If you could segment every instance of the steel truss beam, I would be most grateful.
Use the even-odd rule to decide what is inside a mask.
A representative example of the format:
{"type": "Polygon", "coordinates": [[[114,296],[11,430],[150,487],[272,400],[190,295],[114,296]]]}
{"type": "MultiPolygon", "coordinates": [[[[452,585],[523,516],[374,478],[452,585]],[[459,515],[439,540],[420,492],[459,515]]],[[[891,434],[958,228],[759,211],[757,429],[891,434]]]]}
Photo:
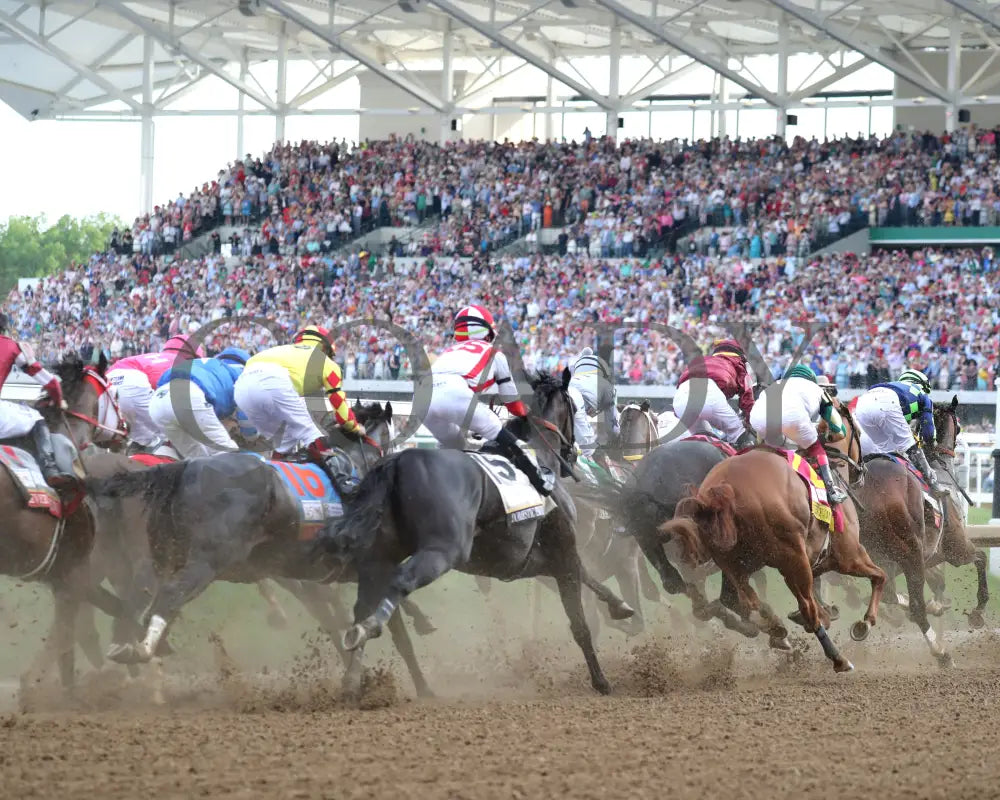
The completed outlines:
{"type": "Polygon", "coordinates": [[[947,90],[913,69],[901,63],[889,53],[858,38],[848,27],[813,12],[791,0],[767,0],[773,5],[839,42],[849,48],[863,55],[873,62],[881,65],[928,94],[950,103],[947,90]]]}
{"type": "Polygon", "coordinates": [[[594,0],[600,5],[634,26],[704,65],[750,92],[764,99],[772,106],[780,106],[781,102],[777,95],[769,91],[757,83],[730,69],[725,63],[710,56],[678,35],[661,28],[652,22],[649,17],[639,14],[616,0],[594,0]]]}
{"type": "Polygon", "coordinates": [[[278,112],[277,104],[263,93],[259,92],[242,80],[231,75],[208,58],[202,55],[181,41],[181,37],[173,35],[159,24],[150,19],[146,19],[137,14],[118,0],[108,0],[103,7],[110,9],[142,31],[151,36],[170,52],[176,52],[215,75],[231,86],[242,92],[274,114],[278,112]]]}
{"type": "MultiPolygon", "coordinates": [[[[580,94],[588,98],[610,112],[616,109],[616,104],[591,88],[565,74],[543,58],[498,31],[488,23],[478,19],[448,0],[430,0],[428,1],[462,24],[509,51],[513,55],[529,63],[580,94]]],[[[263,0],[268,3],[272,0],[263,0]]]]}
{"type": "Polygon", "coordinates": [[[412,96],[425,105],[439,112],[444,112],[448,104],[423,87],[409,80],[398,73],[388,69],[374,56],[355,44],[349,42],[348,37],[340,37],[279,0],[262,0],[262,2],[283,17],[327,43],[332,49],[340,51],[412,96]]]}

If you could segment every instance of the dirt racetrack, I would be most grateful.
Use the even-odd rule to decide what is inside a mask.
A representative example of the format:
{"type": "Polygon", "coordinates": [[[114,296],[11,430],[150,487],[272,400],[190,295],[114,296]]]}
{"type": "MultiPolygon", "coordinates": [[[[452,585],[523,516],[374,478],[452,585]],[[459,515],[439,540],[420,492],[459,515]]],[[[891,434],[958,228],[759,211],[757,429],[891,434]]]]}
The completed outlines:
{"type": "Polygon", "coordinates": [[[592,695],[571,645],[542,652],[528,647],[517,662],[429,674],[446,699],[412,700],[402,668],[377,667],[368,685],[363,710],[344,707],[319,665],[327,656],[317,651],[286,674],[244,674],[221,649],[213,676],[197,685],[171,675],[167,685],[168,709],[151,706],[142,683],[127,687],[116,671],[86,681],[75,709],[68,709],[41,691],[27,699],[29,711],[0,714],[2,797],[118,798],[219,797],[570,797],[574,798],[797,797],[996,797],[1000,771],[994,738],[998,719],[1000,637],[991,632],[951,634],[957,666],[947,672],[937,668],[916,641],[898,632],[886,632],[881,640],[845,647],[860,668],[851,675],[834,675],[814,642],[801,637],[792,656],[763,653],[751,643],[735,646],[731,637],[644,639],[633,645],[606,648],[605,669],[618,690],[610,699],[592,695]]]}

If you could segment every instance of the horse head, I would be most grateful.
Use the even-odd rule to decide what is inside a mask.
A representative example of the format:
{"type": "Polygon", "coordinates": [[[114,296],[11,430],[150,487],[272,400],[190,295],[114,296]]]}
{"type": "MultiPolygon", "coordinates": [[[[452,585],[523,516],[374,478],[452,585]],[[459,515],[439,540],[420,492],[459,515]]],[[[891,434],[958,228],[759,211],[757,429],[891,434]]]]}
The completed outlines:
{"type": "Polygon", "coordinates": [[[540,373],[528,377],[533,393],[529,406],[529,418],[516,418],[507,423],[507,427],[518,438],[535,444],[537,453],[542,459],[548,452],[570,465],[576,457],[573,423],[574,407],[568,391],[571,374],[567,368],[559,376],[540,373]]]}
{"type": "Polygon", "coordinates": [[[955,394],[950,403],[933,403],[933,409],[935,432],[935,443],[931,455],[954,459],[958,436],[961,432],[961,427],[957,411],[959,404],[958,398],[955,394]]]}
{"type": "Polygon", "coordinates": [[[67,353],[60,362],[49,368],[60,380],[66,407],[62,409],[56,408],[45,397],[37,403],[37,408],[53,431],[65,431],[78,449],[82,450],[95,441],[118,443],[124,440],[127,430],[118,406],[116,392],[111,388],[107,378],[108,360],[102,351],[96,365],[86,364],[76,353],[67,353]]]}
{"type": "MultiPolygon", "coordinates": [[[[830,446],[849,458],[855,464],[860,465],[862,457],[860,437],[860,427],[854,418],[850,408],[834,395],[831,399],[834,408],[840,416],[847,434],[836,442],[830,442],[830,446]]],[[[850,466],[851,483],[858,479],[856,466],[850,466]]],[[[820,425],[820,432],[824,433],[826,426],[825,420],[820,425]]]]}
{"type": "Polygon", "coordinates": [[[644,401],[640,404],[628,404],[620,411],[619,426],[619,446],[625,460],[630,462],[641,460],[645,454],[658,444],[659,436],[659,423],[658,416],[650,410],[650,405],[648,401],[644,401]]]}

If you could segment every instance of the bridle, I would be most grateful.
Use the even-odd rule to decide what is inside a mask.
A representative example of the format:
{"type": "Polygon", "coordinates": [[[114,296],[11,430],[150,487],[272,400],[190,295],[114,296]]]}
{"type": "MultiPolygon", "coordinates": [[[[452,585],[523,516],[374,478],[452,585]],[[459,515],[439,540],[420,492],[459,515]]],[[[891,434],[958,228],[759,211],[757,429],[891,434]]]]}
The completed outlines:
{"type": "MultiPolygon", "coordinates": [[[[958,419],[957,412],[950,408],[937,408],[937,412],[951,419],[954,425],[954,440],[957,445],[958,436],[961,432],[961,425],[958,419]]],[[[930,457],[941,456],[954,460],[956,457],[956,449],[942,446],[938,441],[934,445],[931,449],[930,457]]],[[[941,438],[939,433],[938,438],[941,438]]]]}
{"type": "MultiPolygon", "coordinates": [[[[643,410],[638,404],[629,404],[621,410],[622,417],[627,412],[635,411],[641,413],[646,423],[646,440],[644,444],[627,444],[622,441],[620,447],[624,460],[628,462],[639,461],[650,451],[658,439],[659,428],[655,416],[648,410],[643,410]],[[626,454],[624,451],[644,447],[645,452],[638,454],[626,454]]],[[[625,437],[620,435],[620,439],[624,441],[625,437]]]]}
{"type": "Polygon", "coordinates": [[[98,413],[96,418],[73,409],[57,409],[64,416],[64,423],[70,439],[77,451],[81,452],[94,443],[89,441],[81,444],[76,441],[71,427],[65,420],[65,416],[83,421],[98,431],[110,434],[110,441],[113,445],[127,438],[128,430],[124,418],[121,413],[116,394],[112,389],[105,376],[101,374],[97,368],[91,365],[83,366],[83,382],[93,388],[98,398],[98,413]],[[117,421],[117,426],[113,428],[101,422],[107,418],[109,410],[113,412],[117,421]]]}
{"type": "MultiPolygon", "coordinates": [[[[540,441],[549,452],[555,457],[557,461],[564,465],[570,474],[578,482],[580,479],[572,468],[576,456],[574,448],[572,429],[572,415],[567,417],[568,434],[553,422],[538,415],[532,414],[525,419],[536,433],[540,441]],[[542,432],[542,429],[555,434],[561,444],[559,453],[542,432]]],[[[567,392],[562,392],[571,410],[575,407],[567,392]]]]}

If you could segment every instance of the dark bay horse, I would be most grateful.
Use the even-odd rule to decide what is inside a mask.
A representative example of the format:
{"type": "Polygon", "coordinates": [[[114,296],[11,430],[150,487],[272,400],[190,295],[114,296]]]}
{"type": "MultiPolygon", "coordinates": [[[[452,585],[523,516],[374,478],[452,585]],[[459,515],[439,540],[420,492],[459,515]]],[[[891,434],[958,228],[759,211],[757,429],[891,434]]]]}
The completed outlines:
{"type": "MultiPolygon", "coordinates": [[[[600,667],[581,603],[581,584],[586,583],[611,609],[612,616],[629,617],[632,609],[590,578],[581,565],[573,529],[574,504],[560,482],[553,495],[556,507],[541,518],[509,523],[500,493],[478,465],[467,454],[452,450],[411,449],[386,457],[363,479],[357,500],[342,523],[329,524],[319,540],[329,559],[356,567],[360,587],[354,611],[355,626],[345,634],[345,645],[355,653],[345,679],[348,691],[356,691],[360,679],[364,642],[381,634],[382,626],[390,622],[400,601],[415,590],[429,584],[451,570],[506,580],[542,576],[555,578],[573,636],[585,656],[593,687],[605,695],[611,688],[600,667]]],[[[537,375],[533,380],[532,418],[508,422],[509,429],[534,447],[539,462],[556,471],[559,458],[568,459],[573,447],[572,403],[567,392],[570,375],[566,369],[561,378],[537,375]]]]}
{"type": "MultiPolygon", "coordinates": [[[[28,509],[19,487],[6,469],[0,469],[0,519],[3,523],[0,538],[0,573],[25,581],[42,581],[52,588],[55,608],[52,625],[44,648],[22,680],[25,684],[37,679],[41,670],[55,658],[63,687],[68,690],[73,687],[75,624],[81,602],[90,602],[112,616],[124,616],[124,610],[116,597],[98,587],[90,574],[89,559],[96,534],[91,502],[76,500],[76,510],[73,498],[63,498],[63,506],[71,511],[58,520],[43,509],[28,509]]],[[[104,429],[122,434],[116,404],[105,377],[107,363],[103,356],[97,366],[88,366],[76,355],[66,357],[50,370],[61,379],[66,407],[61,409],[40,403],[38,407],[50,426],[58,458],[68,464],[72,456],[72,443],[83,450],[97,431],[104,429]]],[[[33,452],[31,444],[22,440],[12,440],[5,443],[33,452]]]]}
{"type": "MultiPolygon", "coordinates": [[[[753,622],[770,634],[772,646],[787,650],[787,630],[769,606],[761,603],[748,581],[751,574],[765,565],[778,569],[796,600],[807,631],[815,633],[837,672],[854,668],[839,652],[826,633],[830,615],[814,596],[814,577],[834,569],[843,574],[870,578],[873,592],[863,621],[856,624],[867,628],[874,625],[886,574],[873,563],[859,540],[857,511],[850,499],[843,504],[844,530],[832,534],[812,513],[809,492],[801,477],[790,467],[784,455],[762,447],[728,459],[713,467],[696,492],[678,503],[674,519],[660,526],[662,534],[678,538],[686,559],[693,565],[713,559],[736,591],[740,616],[753,622]]],[[[854,424],[844,409],[844,421],[850,431],[841,452],[856,462],[853,454],[860,455],[854,424]]]]}
{"type": "MultiPolygon", "coordinates": [[[[299,505],[273,468],[252,454],[225,454],[139,469],[130,466],[89,482],[98,503],[122,509],[116,533],[130,558],[149,565],[149,569],[136,569],[127,602],[144,606],[145,637],[142,641],[125,640],[117,629],[109,657],[121,663],[143,663],[151,660],[180,609],[216,580],[253,584],[267,578],[282,578],[284,586],[294,589],[298,581],[327,583],[352,579],[349,572],[324,568],[311,557],[313,542],[299,540],[299,505]]],[[[345,437],[341,443],[361,473],[374,464],[393,439],[391,405],[356,407],[356,413],[369,432],[363,440],[345,437]]],[[[404,623],[398,619],[389,629],[421,696],[431,693],[419,667],[404,623]]],[[[309,593],[302,598],[310,610],[320,611],[319,597],[309,593]]]]}

